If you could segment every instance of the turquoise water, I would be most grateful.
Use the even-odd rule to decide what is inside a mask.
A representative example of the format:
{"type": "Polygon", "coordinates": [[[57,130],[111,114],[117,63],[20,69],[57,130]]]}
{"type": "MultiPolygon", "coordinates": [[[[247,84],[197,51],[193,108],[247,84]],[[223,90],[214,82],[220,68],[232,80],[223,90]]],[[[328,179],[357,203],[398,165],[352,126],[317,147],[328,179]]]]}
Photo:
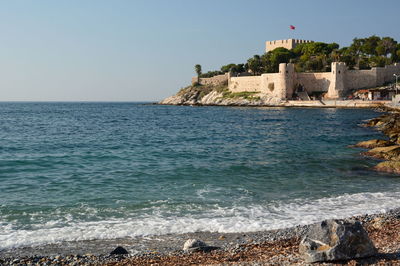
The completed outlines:
{"type": "Polygon", "coordinates": [[[42,244],[69,240],[104,239],[147,235],[201,231],[238,232],[265,230],[315,222],[324,218],[343,217],[356,214],[378,212],[400,206],[400,179],[388,174],[379,174],[368,169],[377,162],[360,157],[358,150],[345,147],[356,142],[382,136],[377,131],[357,126],[361,121],[379,115],[371,110],[333,109],[190,107],[146,105],[135,103],[0,103],[0,248],[42,244]]]}

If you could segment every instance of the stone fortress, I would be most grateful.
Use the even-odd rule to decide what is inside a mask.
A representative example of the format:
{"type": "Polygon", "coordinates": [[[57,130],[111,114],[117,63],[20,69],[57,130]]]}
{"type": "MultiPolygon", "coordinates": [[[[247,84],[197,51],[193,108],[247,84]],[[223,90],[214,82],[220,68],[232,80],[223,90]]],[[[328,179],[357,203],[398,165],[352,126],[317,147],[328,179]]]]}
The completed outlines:
{"type": "Polygon", "coordinates": [[[280,40],[270,41],[266,41],[265,50],[265,52],[271,51],[275,49],[276,48],[281,47],[285,48],[289,50],[294,48],[299,44],[306,43],[310,43],[314,41],[307,40],[289,39],[285,40],[280,40]]]}
{"type": "MultiPolygon", "coordinates": [[[[313,94],[318,94],[323,95],[325,99],[339,99],[349,91],[354,89],[371,88],[381,86],[388,82],[394,82],[394,74],[400,75],[400,64],[396,64],[384,67],[377,67],[367,70],[348,70],[346,64],[342,62],[333,62],[331,68],[331,72],[317,72],[311,73],[307,72],[299,73],[294,71],[294,65],[290,63],[285,63],[279,64],[279,73],[268,73],[257,76],[239,76],[235,77],[228,74],[220,75],[210,78],[202,78],[198,81],[203,85],[215,85],[227,83],[230,91],[235,93],[240,92],[250,92],[261,93],[268,96],[282,100],[288,100],[293,99],[294,93],[298,94],[298,88],[301,88],[301,93],[306,93],[306,97],[313,94]]],[[[267,51],[280,47],[284,47],[290,49],[301,43],[306,43],[312,41],[288,39],[289,40],[270,41],[266,42],[266,49],[267,51]]],[[[197,82],[197,77],[191,80],[197,82]]]]}

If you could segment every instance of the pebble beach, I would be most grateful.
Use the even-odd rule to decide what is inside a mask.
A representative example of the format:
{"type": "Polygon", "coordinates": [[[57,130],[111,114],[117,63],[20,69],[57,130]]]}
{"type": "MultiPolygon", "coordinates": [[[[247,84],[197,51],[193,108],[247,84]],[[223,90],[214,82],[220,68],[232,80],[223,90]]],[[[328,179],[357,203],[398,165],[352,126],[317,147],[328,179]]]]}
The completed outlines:
{"type": "MultiPolygon", "coordinates": [[[[299,226],[286,229],[261,232],[225,234],[201,232],[188,234],[174,235],[142,239],[130,239],[107,241],[100,243],[65,243],[58,245],[16,249],[12,249],[0,252],[0,265],[189,265],[193,264],[206,265],[305,265],[298,251],[299,242],[310,226],[299,226]],[[219,247],[219,249],[209,252],[201,252],[187,253],[182,251],[183,243],[190,238],[201,239],[210,245],[219,247]],[[108,255],[117,246],[122,246],[128,250],[130,254],[126,255],[108,255]]],[[[330,263],[318,263],[313,265],[357,265],[361,264],[392,265],[400,265],[400,233],[398,229],[400,225],[400,208],[384,213],[351,217],[350,220],[357,220],[361,222],[380,253],[375,257],[330,263]]]]}

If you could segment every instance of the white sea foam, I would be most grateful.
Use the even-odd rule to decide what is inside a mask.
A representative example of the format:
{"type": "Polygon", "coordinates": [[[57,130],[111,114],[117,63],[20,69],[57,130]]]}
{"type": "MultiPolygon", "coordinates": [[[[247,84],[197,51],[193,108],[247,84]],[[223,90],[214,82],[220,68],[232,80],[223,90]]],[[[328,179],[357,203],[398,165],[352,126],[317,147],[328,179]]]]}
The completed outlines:
{"type": "MultiPolygon", "coordinates": [[[[226,232],[244,232],[277,229],[300,225],[308,224],[329,218],[343,218],[360,214],[384,212],[392,208],[400,207],[400,192],[387,192],[385,193],[370,193],[348,194],[333,198],[323,198],[312,201],[300,200],[289,203],[272,202],[264,205],[240,206],[229,208],[218,207],[204,211],[200,214],[183,216],[173,215],[165,216],[161,210],[155,211],[150,215],[120,219],[112,219],[94,222],[76,222],[68,219],[67,225],[61,226],[58,220],[48,221],[40,226],[33,227],[29,230],[21,230],[12,225],[0,220],[0,249],[32,245],[37,245],[67,241],[73,241],[99,239],[110,239],[139,236],[160,235],[171,233],[183,233],[201,231],[226,232]]],[[[66,223],[64,218],[61,223],[66,223]]]]}

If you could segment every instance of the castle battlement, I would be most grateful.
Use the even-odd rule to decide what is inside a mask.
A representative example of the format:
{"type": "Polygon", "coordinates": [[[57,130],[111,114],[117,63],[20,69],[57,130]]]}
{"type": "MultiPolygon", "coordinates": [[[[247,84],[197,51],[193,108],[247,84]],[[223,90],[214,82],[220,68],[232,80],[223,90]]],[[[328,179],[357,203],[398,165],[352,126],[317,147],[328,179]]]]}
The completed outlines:
{"type": "Polygon", "coordinates": [[[279,47],[282,47],[290,50],[291,49],[295,48],[298,44],[308,43],[312,43],[314,41],[309,40],[291,39],[285,39],[287,40],[282,40],[266,41],[266,45],[265,52],[271,51],[279,47]]]}
{"type": "Polygon", "coordinates": [[[396,64],[383,67],[377,67],[367,70],[349,70],[344,62],[332,62],[330,72],[295,72],[293,63],[283,63],[279,64],[279,73],[266,73],[259,76],[237,77],[230,77],[228,80],[228,86],[229,90],[236,93],[245,91],[252,92],[259,92],[283,100],[287,100],[292,98],[295,91],[296,87],[300,87],[309,94],[316,93],[323,93],[327,99],[338,99],[347,92],[355,89],[368,88],[381,86],[387,82],[394,82],[393,74],[400,75],[400,64],[396,64]]]}

